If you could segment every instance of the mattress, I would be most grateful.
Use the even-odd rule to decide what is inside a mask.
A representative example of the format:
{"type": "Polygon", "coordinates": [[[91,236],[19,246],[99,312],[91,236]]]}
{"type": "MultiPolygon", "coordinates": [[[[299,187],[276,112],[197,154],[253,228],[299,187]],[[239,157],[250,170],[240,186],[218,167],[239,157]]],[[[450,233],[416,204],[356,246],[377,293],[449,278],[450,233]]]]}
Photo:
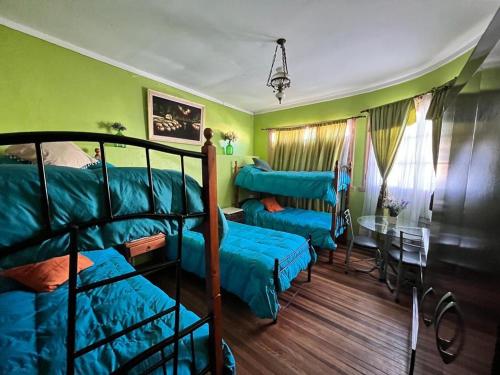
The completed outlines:
{"type": "MultiPolygon", "coordinates": [[[[235,180],[235,185],[246,189],[252,191],[299,198],[320,199],[332,205],[336,205],[336,193],[333,184],[334,172],[316,171],[263,171],[251,165],[242,168],[238,173],[235,180]]],[[[351,182],[348,173],[340,172],[339,190],[346,190],[351,182]]]]}
{"type": "MultiPolygon", "coordinates": [[[[0,374],[64,374],[66,370],[67,303],[68,293],[67,283],[50,293],[34,293],[14,284],[9,280],[3,279],[0,283],[2,291],[0,297],[0,374]]],[[[174,305],[175,301],[162,291],[140,275],[132,278],[79,294],[77,300],[76,345],[77,350],[168,308],[174,305]]],[[[86,374],[107,374],[147,348],[172,335],[174,331],[174,313],[171,313],[80,357],[75,361],[75,372],[86,374]]],[[[82,253],[94,261],[93,266],[79,273],[78,284],[83,285],[134,270],[115,249],[99,250],[82,253]]],[[[191,351],[191,338],[189,334],[180,341],[179,350],[179,374],[190,374],[193,370],[200,371],[208,365],[208,325],[206,324],[194,331],[193,340],[195,352],[194,360],[191,351]]],[[[192,312],[181,306],[180,328],[184,328],[197,321],[198,317],[192,312]]],[[[158,352],[145,362],[135,367],[133,373],[139,373],[161,358],[158,352]]],[[[224,346],[226,368],[228,372],[235,371],[234,359],[228,348],[224,346]]],[[[173,352],[173,344],[163,350],[166,356],[173,352]]],[[[172,373],[172,360],[167,365],[168,373],[172,373]]]]}
{"type": "MultiPolygon", "coordinates": [[[[310,251],[308,243],[304,238],[293,234],[227,221],[228,231],[219,251],[221,284],[222,288],[236,295],[248,304],[253,313],[260,318],[276,318],[279,310],[279,305],[277,292],[281,292],[289,288],[292,282],[300,272],[306,269],[310,263],[316,261],[316,253],[310,251]],[[279,285],[275,285],[273,277],[274,263],[275,259],[279,259],[279,285]]],[[[201,233],[191,230],[184,230],[183,239],[182,268],[201,277],[205,277],[204,239],[201,233]]],[[[173,259],[177,251],[177,241],[171,240],[168,245],[167,254],[168,258],[173,259]]]]}
{"type": "MultiPolygon", "coordinates": [[[[252,199],[245,202],[242,206],[245,213],[245,220],[246,224],[292,233],[307,238],[311,235],[313,245],[323,249],[336,250],[336,244],[330,233],[332,218],[332,214],[324,212],[287,207],[283,211],[275,212],[268,212],[260,201],[252,199]]],[[[344,231],[343,219],[337,220],[336,237],[340,236],[344,231]]]]}

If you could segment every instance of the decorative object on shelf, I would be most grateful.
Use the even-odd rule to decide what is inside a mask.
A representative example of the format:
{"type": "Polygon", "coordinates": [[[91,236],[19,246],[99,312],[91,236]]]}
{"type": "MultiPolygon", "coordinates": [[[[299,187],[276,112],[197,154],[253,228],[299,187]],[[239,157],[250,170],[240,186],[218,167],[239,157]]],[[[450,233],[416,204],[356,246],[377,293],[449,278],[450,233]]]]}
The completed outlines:
{"type": "Polygon", "coordinates": [[[400,213],[408,206],[409,202],[410,201],[402,200],[398,200],[390,197],[386,197],[383,202],[383,208],[388,210],[388,217],[387,217],[389,224],[394,225],[398,224],[397,223],[397,218],[400,213]]]}
{"type": "MultiPolygon", "coordinates": [[[[127,128],[122,124],[118,122],[115,122],[110,125],[110,128],[116,131],[116,135],[120,136],[124,136],[123,132],[127,130],[127,128]]],[[[124,144],[115,143],[114,146],[117,147],[126,148],[126,145],[124,144]]]]}
{"type": "Polygon", "coordinates": [[[232,143],[236,141],[237,140],[237,136],[234,131],[230,131],[226,132],[222,132],[222,136],[223,140],[227,142],[226,146],[225,147],[225,154],[228,155],[233,155],[234,149],[232,143]]]}
{"type": "Polygon", "coordinates": [[[148,117],[149,139],[152,140],[201,145],[204,126],[205,107],[199,104],[171,96],[152,90],[148,90],[148,117]]]}
{"type": "Polygon", "coordinates": [[[270,71],[267,82],[267,86],[273,88],[273,91],[280,104],[285,95],[284,92],[285,89],[290,87],[291,82],[290,77],[288,73],[287,61],[286,57],[285,44],[286,40],[284,38],[280,38],[275,42],[277,43],[274,54],[270,71]],[[281,66],[277,65],[275,73],[273,75],[273,69],[275,64],[278,47],[281,51],[281,58],[282,62],[281,66]]]}

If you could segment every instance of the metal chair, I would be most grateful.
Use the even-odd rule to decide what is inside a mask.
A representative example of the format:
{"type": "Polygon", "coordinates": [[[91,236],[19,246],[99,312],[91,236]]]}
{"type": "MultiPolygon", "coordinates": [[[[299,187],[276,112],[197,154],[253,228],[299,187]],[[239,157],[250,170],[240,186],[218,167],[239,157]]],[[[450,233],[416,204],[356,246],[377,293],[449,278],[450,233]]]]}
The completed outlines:
{"type": "Polygon", "coordinates": [[[381,259],[381,254],[376,240],[370,237],[366,236],[355,236],[354,233],[352,223],[352,219],[349,208],[344,211],[344,216],[348,232],[349,239],[349,243],[348,248],[346,252],[345,265],[345,273],[348,274],[350,267],[350,262],[355,263],[373,261],[376,263],[370,268],[366,269],[358,269],[354,268],[352,269],[358,272],[370,273],[378,268],[377,262],[381,259]],[[352,249],[355,244],[357,248],[358,247],[364,249],[373,250],[376,252],[375,257],[371,258],[359,259],[351,261],[351,257],[352,249]]]}
{"type": "Polygon", "coordinates": [[[401,284],[406,281],[407,271],[411,269],[415,270],[415,280],[411,285],[421,289],[423,285],[423,269],[426,265],[426,257],[424,243],[423,232],[415,233],[400,231],[399,243],[399,247],[392,247],[387,253],[388,264],[396,278],[396,287],[392,286],[388,279],[388,285],[391,291],[396,291],[395,299],[398,303],[401,284]]]}

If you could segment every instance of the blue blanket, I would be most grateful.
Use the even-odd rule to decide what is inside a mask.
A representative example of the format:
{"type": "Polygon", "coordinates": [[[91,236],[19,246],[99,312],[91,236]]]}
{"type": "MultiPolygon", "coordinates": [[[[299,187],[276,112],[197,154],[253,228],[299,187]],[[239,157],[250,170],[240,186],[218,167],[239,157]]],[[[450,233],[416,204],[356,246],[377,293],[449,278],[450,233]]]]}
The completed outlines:
{"type": "MultiPolygon", "coordinates": [[[[0,190],[2,194],[0,201],[0,228],[2,228],[0,239],[0,253],[2,247],[11,245],[32,237],[42,231],[39,179],[36,166],[28,165],[0,165],[0,190]]],[[[79,169],[64,167],[47,166],[46,171],[51,213],[52,229],[62,228],[71,223],[84,222],[105,217],[104,191],[102,175],[100,170],[79,169]]],[[[138,219],[109,224],[102,227],[93,227],[80,233],[80,249],[103,249],[132,240],[161,232],[170,235],[177,233],[177,222],[164,220],[138,219]]],[[[109,182],[113,212],[116,216],[147,211],[149,207],[147,170],[143,168],[127,168],[109,168],[109,182]]],[[[182,180],[180,172],[154,169],[153,173],[156,207],[157,213],[175,213],[182,212],[182,180]]],[[[38,261],[64,254],[69,244],[69,236],[64,236],[47,242],[35,249],[28,249],[11,257],[0,259],[0,267],[5,268],[38,261]]],[[[203,211],[203,205],[200,186],[195,180],[186,176],[189,213],[203,211]]],[[[186,229],[198,225],[201,219],[189,219],[186,223],[186,229]]]]}
{"type": "MultiPolygon", "coordinates": [[[[300,236],[242,224],[228,221],[229,230],[220,250],[220,263],[221,285],[224,289],[235,294],[248,304],[255,315],[261,318],[275,318],[279,310],[279,303],[273,276],[274,260],[279,258],[279,284],[276,289],[280,292],[289,288],[293,279],[312,262],[316,260],[315,252],[312,260],[307,241],[300,236]]],[[[205,276],[204,247],[204,240],[202,234],[191,230],[185,230],[182,263],[182,268],[201,277],[205,276]]],[[[177,242],[172,240],[168,247],[168,258],[174,258],[177,250],[177,242]]]]}
{"type": "MultiPolygon", "coordinates": [[[[308,238],[310,234],[312,237],[312,244],[317,247],[332,250],[336,250],[336,244],[330,233],[332,218],[332,214],[323,212],[287,207],[282,211],[276,212],[268,212],[260,201],[252,199],[245,202],[242,206],[245,213],[245,221],[247,224],[296,234],[308,238]]],[[[336,236],[340,236],[344,231],[343,220],[337,221],[336,236]]]]}
{"type": "MultiPolygon", "coordinates": [[[[314,171],[310,172],[282,171],[263,171],[251,165],[242,168],[236,176],[235,183],[238,186],[252,191],[292,197],[324,200],[334,206],[336,202],[336,193],[333,184],[334,173],[330,172],[314,171]]],[[[339,190],[346,189],[350,181],[348,174],[342,173],[340,177],[339,190]]]]}
{"type": "MultiPolygon", "coordinates": [[[[64,374],[66,366],[67,302],[68,289],[66,283],[51,293],[37,293],[18,288],[0,294],[0,374],[64,374]]],[[[173,306],[175,301],[140,275],[129,279],[80,294],[77,300],[77,321],[76,346],[77,350],[137,322],[173,306]]],[[[107,374],[147,348],[172,335],[174,324],[174,313],[171,313],[77,359],[76,363],[76,373],[85,374],[107,374]]],[[[114,249],[83,253],[93,261],[95,265],[79,273],[79,286],[134,270],[114,249]]],[[[179,347],[179,374],[190,374],[194,368],[200,372],[208,363],[208,326],[204,325],[194,332],[194,343],[196,359],[194,364],[191,352],[191,339],[189,335],[183,338],[179,347]]],[[[181,330],[199,319],[196,315],[181,306],[181,330]]],[[[139,373],[161,358],[158,352],[148,360],[136,366],[133,373],[139,373]]],[[[234,371],[234,359],[228,348],[224,346],[226,366],[230,372],[234,371]]],[[[163,350],[167,356],[174,351],[172,345],[163,350]]],[[[168,373],[172,373],[172,360],[168,365],[168,373]]]]}

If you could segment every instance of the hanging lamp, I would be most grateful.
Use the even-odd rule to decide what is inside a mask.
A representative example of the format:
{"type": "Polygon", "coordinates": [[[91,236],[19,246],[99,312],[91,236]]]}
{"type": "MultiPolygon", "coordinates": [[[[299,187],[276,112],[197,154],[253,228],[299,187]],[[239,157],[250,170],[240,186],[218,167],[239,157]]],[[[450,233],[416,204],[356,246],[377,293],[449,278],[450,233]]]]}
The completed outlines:
{"type": "Polygon", "coordinates": [[[281,38],[276,41],[277,45],[276,45],[271,67],[268,78],[267,82],[267,86],[272,88],[274,93],[280,104],[285,95],[284,92],[285,89],[290,87],[291,80],[288,71],[286,56],[285,45],[286,40],[283,38],[281,38]],[[281,52],[281,65],[279,65],[279,59],[276,63],[276,59],[278,52],[278,47],[281,52]],[[273,68],[275,68],[275,72],[273,75],[273,68]]]}

